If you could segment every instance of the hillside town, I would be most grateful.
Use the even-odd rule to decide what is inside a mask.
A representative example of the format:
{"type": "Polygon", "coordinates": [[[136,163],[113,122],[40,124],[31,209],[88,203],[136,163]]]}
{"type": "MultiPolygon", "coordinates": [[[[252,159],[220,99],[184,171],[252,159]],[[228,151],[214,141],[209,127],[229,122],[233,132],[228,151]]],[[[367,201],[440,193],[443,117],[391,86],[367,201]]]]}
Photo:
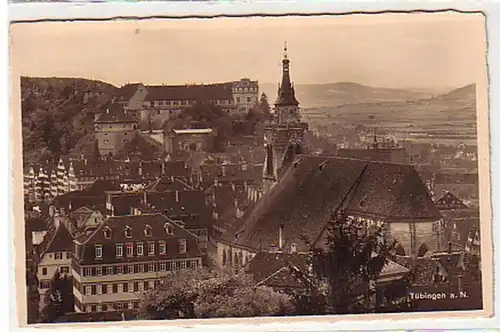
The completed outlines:
{"type": "MultiPolygon", "coordinates": [[[[395,242],[376,274],[352,289],[373,290],[373,295],[361,306],[339,305],[336,312],[347,313],[453,310],[473,310],[482,308],[477,144],[446,145],[409,138],[395,138],[390,129],[364,125],[351,132],[332,132],[307,122],[302,113],[290,72],[291,60],[285,45],[276,102],[260,91],[258,80],[243,78],[230,82],[176,85],[153,85],[130,83],[118,88],[82,89],[77,86],[65,91],[67,102],[79,97],[82,114],[69,121],[86,128],[72,144],[60,144],[59,153],[38,152],[24,156],[24,202],[28,323],[129,320],[142,318],[145,311],[151,313],[153,300],[162,298],[162,309],[149,316],[163,319],[191,317],[182,305],[170,307],[165,294],[190,283],[166,287],[173,275],[186,280],[197,271],[248,275],[251,288],[264,287],[272,292],[311,301],[302,308],[270,312],[275,315],[310,314],[312,294],[329,299],[321,285],[328,277],[317,277],[310,256],[329,241],[330,224],[336,221],[378,227],[382,238],[395,242]],[[404,283],[404,291],[395,298],[393,287],[404,283]]],[[[23,87],[23,103],[46,92],[38,84],[23,87]]],[[[198,310],[199,317],[240,315],[198,310]]],[[[68,133],[66,142],[74,140],[68,133]]]]}

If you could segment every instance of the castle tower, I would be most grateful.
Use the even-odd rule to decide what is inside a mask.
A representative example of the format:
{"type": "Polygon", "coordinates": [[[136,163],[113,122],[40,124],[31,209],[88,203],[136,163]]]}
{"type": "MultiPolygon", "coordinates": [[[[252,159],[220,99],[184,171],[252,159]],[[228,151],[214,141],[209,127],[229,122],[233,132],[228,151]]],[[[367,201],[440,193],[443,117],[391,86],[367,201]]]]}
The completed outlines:
{"type": "Polygon", "coordinates": [[[301,122],[299,104],[295,96],[294,86],[290,77],[290,62],[287,52],[287,46],[285,42],[284,55],[282,62],[282,78],[281,83],[278,87],[278,95],[274,109],[274,118],[273,123],[265,128],[264,135],[264,144],[266,152],[263,174],[264,191],[269,190],[279,179],[281,172],[289,166],[297,154],[303,153],[303,143],[304,135],[308,128],[307,123],[301,122]]]}

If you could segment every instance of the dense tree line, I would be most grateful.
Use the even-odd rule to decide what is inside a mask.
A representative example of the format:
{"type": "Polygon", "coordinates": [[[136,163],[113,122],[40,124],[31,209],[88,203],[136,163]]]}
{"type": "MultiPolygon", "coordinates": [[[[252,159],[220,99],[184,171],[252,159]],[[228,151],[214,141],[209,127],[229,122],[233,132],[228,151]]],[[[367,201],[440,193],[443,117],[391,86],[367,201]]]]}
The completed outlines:
{"type": "Polygon", "coordinates": [[[93,111],[103,106],[105,99],[93,98],[84,101],[85,92],[90,91],[98,92],[111,88],[107,84],[81,79],[42,79],[22,78],[21,85],[21,94],[22,100],[21,104],[22,118],[23,152],[25,162],[40,161],[56,158],[61,155],[67,154],[83,136],[92,131],[93,111]]]}

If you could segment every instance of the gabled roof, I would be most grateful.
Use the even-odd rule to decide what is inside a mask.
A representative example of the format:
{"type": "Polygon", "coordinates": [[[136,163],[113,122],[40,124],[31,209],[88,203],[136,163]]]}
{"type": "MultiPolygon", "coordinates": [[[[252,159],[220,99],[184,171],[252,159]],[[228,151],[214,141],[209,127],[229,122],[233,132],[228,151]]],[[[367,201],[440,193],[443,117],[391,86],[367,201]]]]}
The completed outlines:
{"type": "Polygon", "coordinates": [[[125,112],[122,105],[118,103],[111,103],[106,106],[104,111],[94,123],[100,124],[103,123],[136,123],[137,121],[131,117],[128,113],[125,112]]]}
{"type": "Polygon", "coordinates": [[[45,236],[41,244],[36,248],[40,258],[42,258],[46,253],[61,252],[65,252],[72,251],[73,243],[73,237],[67,228],[62,222],[56,229],[54,226],[50,229],[45,236]]]}
{"type": "Polygon", "coordinates": [[[134,95],[142,84],[143,83],[131,83],[125,85],[116,90],[116,95],[126,101],[130,100],[134,95]]]}
{"type": "MultiPolygon", "coordinates": [[[[254,280],[258,283],[262,282],[272,276],[279,271],[280,273],[289,274],[279,270],[281,270],[291,265],[299,269],[302,273],[307,274],[307,255],[303,254],[276,253],[264,252],[258,252],[250,261],[246,266],[246,270],[248,273],[253,275],[254,280]]],[[[290,279],[282,275],[286,279],[281,279],[289,283],[281,286],[289,285],[290,279]]]]}
{"type": "Polygon", "coordinates": [[[109,218],[102,224],[88,237],[78,239],[83,245],[81,256],[77,258],[80,264],[88,264],[97,263],[101,264],[123,262],[131,262],[158,259],[147,256],[146,247],[144,256],[127,257],[124,250],[124,258],[117,258],[115,254],[115,246],[117,243],[138,242],[158,241],[162,240],[166,241],[166,254],[161,256],[163,259],[167,259],[189,257],[197,257],[201,256],[201,251],[197,243],[197,239],[193,234],[176,224],[174,221],[159,213],[147,214],[121,216],[114,216],[109,218]],[[102,244],[102,258],[96,262],[94,256],[94,244],[102,244]],[[187,252],[183,254],[179,254],[179,247],[178,240],[185,239],[187,246],[187,252]],[[132,234],[132,238],[127,238],[124,231],[126,227],[130,227],[132,234]],[[166,224],[170,225],[174,231],[172,235],[167,234],[165,228],[166,224]],[[106,240],[104,232],[106,229],[110,230],[111,237],[106,240]],[[151,230],[151,236],[146,236],[144,230],[149,226],[151,230]]]}
{"type": "Polygon", "coordinates": [[[331,214],[339,207],[345,209],[348,214],[353,216],[377,218],[390,222],[427,221],[439,220],[441,216],[415,169],[410,165],[363,161],[352,159],[335,157],[302,155],[297,158],[285,173],[280,181],[258,201],[252,209],[245,213],[241,227],[233,231],[242,231],[237,243],[252,248],[259,248],[261,243],[265,249],[278,242],[277,236],[280,225],[284,224],[283,234],[286,246],[296,242],[299,252],[304,246],[301,235],[306,235],[312,241],[318,238],[330,219],[331,214]]]}
{"type": "Polygon", "coordinates": [[[436,206],[441,210],[449,210],[464,209],[468,209],[468,207],[458,198],[450,192],[448,192],[442,196],[436,203],[436,206]]]}

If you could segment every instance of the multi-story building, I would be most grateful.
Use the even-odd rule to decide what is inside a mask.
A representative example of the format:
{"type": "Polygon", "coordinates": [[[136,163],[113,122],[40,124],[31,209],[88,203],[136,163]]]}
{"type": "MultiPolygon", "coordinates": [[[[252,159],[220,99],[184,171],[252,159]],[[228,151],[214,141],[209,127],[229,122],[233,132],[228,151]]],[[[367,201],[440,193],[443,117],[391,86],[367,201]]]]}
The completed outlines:
{"type": "Polygon", "coordinates": [[[89,235],[84,234],[74,240],[74,255],[72,265],[72,271],[74,283],[75,311],[80,312],[84,311],[88,312],[121,310],[138,308],[140,299],[141,293],[156,286],[169,272],[184,269],[195,269],[202,266],[202,255],[195,236],[174,221],[161,214],[157,213],[120,216],[114,216],[107,219],[96,231],[89,235]]]}
{"type": "Polygon", "coordinates": [[[48,163],[41,165],[33,165],[28,168],[24,175],[24,183],[25,197],[29,200],[37,201],[51,199],[64,194],[78,190],[84,190],[92,185],[97,180],[118,180],[121,175],[119,171],[119,164],[112,159],[108,159],[92,162],[83,156],[75,160],[67,157],[61,157],[57,163],[48,163]]]}
{"type": "Polygon", "coordinates": [[[214,148],[215,131],[209,128],[204,129],[173,129],[171,130],[165,129],[164,134],[164,143],[165,151],[169,156],[177,157],[185,153],[200,151],[212,152],[214,148]]]}
{"type": "Polygon", "coordinates": [[[258,81],[254,81],[247,78],[244,78],[237,81],[223,83],[205,84],[165,85],[156,85],[146,86],[141,83],[128,84],[118,89],[117,94],[120,103],[128,110],[135,111],[139,111],[141,120],[153,123],[161,123],[177,115],[184,109],[193,105],[199,101],[207,102],[218,106],[225,112],[233,116],[245,115],[259,100],[259,90],[258,81]]]}
{"type": "Polygon", "coordinates": [[[109,104],[106,109],[94,122],[94,129],[95,135],[98,145],[99,154],[102,156],[114,155],[121,150],[130,142],[134,139],[138,124],[136,119],[124,110],[123,105],[117,102],[109,104]]]}
{"type": "Polygon", "coordinates": [[[50,286],[50,282],[57,270],[62,274],[70,274],[71,259],[71,255],[73,244],[73,237],[65,225],[59,221],[59,216],[53,216],[54,224],[45,235],[42,242],[36,247],[37,257],[37,276],[39,283],[40,307],[43,307],[45,295],[50,286]]]}

